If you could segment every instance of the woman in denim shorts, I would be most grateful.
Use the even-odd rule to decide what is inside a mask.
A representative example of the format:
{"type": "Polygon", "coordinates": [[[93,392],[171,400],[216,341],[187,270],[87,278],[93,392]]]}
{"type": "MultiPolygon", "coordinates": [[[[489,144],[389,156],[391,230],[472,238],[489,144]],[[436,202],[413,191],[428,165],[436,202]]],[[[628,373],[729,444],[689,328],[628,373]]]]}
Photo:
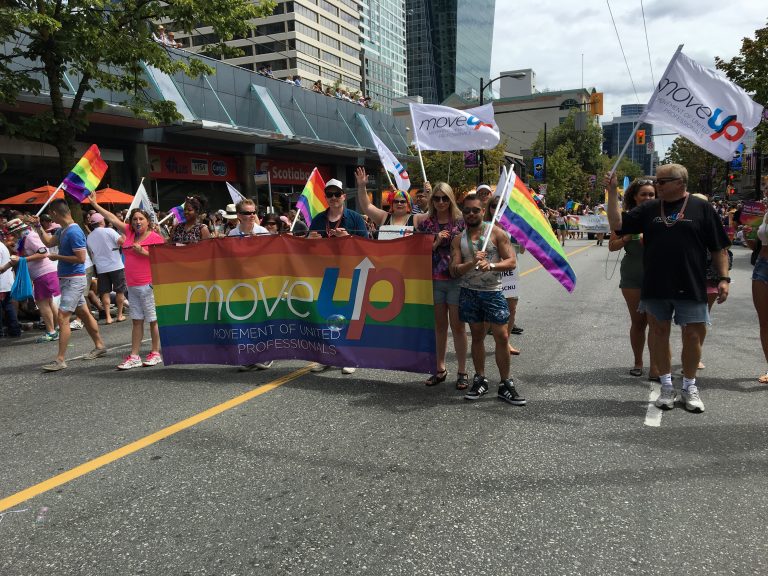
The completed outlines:
{"type": "Polygon", "coordinates": [[[424,187],[430,194],[428,213],[414,216],[414,224],[418,231],[434,235],[432,262],[433,293],[437,354],[437,362],[436,371],[424,382],[429,387],[445,381],[447,377],[446,360],[448,332],[449,324],[452,331],[458,366],[456,389],[466,389],[468,385],[468,377],[466,372],[467,340],[465,324],[459,320],[459,287],[458,280],[451,277],[449,270],[450,258],[450,248],[452,240],[464,230],[464,222],[452,189],[447,183],[438,182],[433,191],[428,181],[424,187]]]}
{"type": "MultiPolygon", "coordinates": [[[[752,275],[752,286],[753,300],[759,321],[761,342],[766,362],[768,362],[768,213],[767,211],[756,234],[762,245],[752,275]]],[[[763,384],[768,384],[768,370],[757,379],[763,384]]],[[[768,177],[763,180],[763,192],[768,198],[768,177]]]]}

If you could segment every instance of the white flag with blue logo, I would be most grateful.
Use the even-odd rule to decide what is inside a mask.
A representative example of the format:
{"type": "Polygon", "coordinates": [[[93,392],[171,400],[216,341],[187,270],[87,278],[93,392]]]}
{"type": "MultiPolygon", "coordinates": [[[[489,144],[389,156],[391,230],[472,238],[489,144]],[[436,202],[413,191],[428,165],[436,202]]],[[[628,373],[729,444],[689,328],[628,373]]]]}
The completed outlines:
{"type": "Polygon", "coordinates": [[[676,53],[650,99],[641,121],[653,124],[662,124],[671,128],[695,144],[724,160],[731,161],[737,148],[761,120],[763,106],[754,102],[742,88],[715,72],[701,66],[681,52],[682,45],[676,53]]]}
{"type": "Polygon", "coordinates": [[[237,204],[246,198],[233,186],[228,182],[226,183],[227,188],[232,200],[232,203],[237,204]]]}
{"type": "Polygon", "coordinates": [[[410,104],[410,108],[416,146],[421,150],[460,151],[491,149],[498,145],[500,140],[500,131],[494,120],[494,112],[492,103],[479,107],[463,110],[438,105],[418,104],[410,104]]]}
{"type": "Polygon", "coordinates": [[[409,176],[405,167],[376,135],[373,131],[369,129],[370,134],[379,155],[382,164],[387,171],[393,175],[398,189],[403,191],[408,192],[411,186],[409,176]]]}
{"type": "Polygon", "coordinates": [[[142,182],[139,186],[129,207],[126,217],[126,222],[130,216],[133,209],[138,208],[142,209],[149,214],[151,222],[157,222],[157,218],[152,204],[144,187],[142,182]]]}

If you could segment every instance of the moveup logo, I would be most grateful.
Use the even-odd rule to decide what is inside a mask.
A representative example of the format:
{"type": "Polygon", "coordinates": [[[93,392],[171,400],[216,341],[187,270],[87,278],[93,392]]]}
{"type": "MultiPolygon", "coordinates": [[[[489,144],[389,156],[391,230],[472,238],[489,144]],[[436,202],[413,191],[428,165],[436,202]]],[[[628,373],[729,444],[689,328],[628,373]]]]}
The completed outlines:
{"type": "Polygon", "coordinates": [[[396,162],[395,165],[395,170],[402,179],[409,179],[409,176],[406,169],[400,162],[396,162]]]}
{"type": "Polygon", "coordinates": [[[466,121],[466,125],[474,127],[474,130],[478,130],[484,126],[489,128],[493,130],[495,127],[494,125],[489,123],[483,122],[478,118],[474,116],[470,115],[466,121]]]}
{"type": "Polygon", "coordinates": [[[495,126],[490,123],[482,122],[478,117],[471,115],[466,116],[462,115],[450,116],[439,116],[427,118],[422,120],[419,126],[419,130],[426,131],[437,129],[441,130],[449,128],[469,126],[474,130],[478,130],[482,127],[486,127],[494,130],[495,126]]]}
{"type": "Polygon", "coordinates": [[[735,142],[741,139],[745,134],[746,130],[735,114],[728,115],[719,107],[714,110],[702,102],[698,101],[692,90],[675,81],[665,78],[660,81],[658,88],[659,94],[668,97],[686,112],[693,112],[700,120],[707,120],[707,126],[713,131],[709,136],[713,141],[723,136],[727,141],[735,142]]]}

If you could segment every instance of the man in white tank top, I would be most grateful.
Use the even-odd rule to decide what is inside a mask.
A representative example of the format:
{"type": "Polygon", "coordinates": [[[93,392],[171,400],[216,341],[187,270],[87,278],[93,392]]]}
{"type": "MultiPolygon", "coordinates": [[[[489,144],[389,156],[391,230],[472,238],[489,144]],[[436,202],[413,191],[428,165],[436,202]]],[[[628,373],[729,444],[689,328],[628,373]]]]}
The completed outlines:
{"type": "Polygon", "coordinates": [[[516,406],[526,405],[526,400],[519,395],[510,376],[509,337],[508,330],[509,310],[502,292],[502,285],[499,273],[514,269],[516,265],[516,258],[508,235],[491,223],[483,221],[484,209],[481,199],[473,193],[465,198],[462,210],[466,226],[465,233],[455,237],[451,245],[451,261],[450,268],[452,276],[460,278],[459,316],[461,320],[469,324],[472,337],[472,357],[475,370],[472,386],[465,396],[465,400],[477,400],[489,390],[489,383],[485,375],[485,352],[484,341],[489,323],[495,342],[495,357],[500,376],[498,399],[516,406]],[[484,239],[488,234],[492,234],[487,248],[483,250],[484,239]]]}

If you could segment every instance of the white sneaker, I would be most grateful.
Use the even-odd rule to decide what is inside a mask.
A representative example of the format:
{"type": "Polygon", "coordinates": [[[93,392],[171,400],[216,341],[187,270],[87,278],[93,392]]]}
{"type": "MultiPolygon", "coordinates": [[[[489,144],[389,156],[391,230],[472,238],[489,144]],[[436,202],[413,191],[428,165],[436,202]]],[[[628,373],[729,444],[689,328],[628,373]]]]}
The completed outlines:
{"type": "Polygon", "coordinates": [[[154,366],[162,362],[162,356],[157,352],[150,352],[146,357],[142,364],[145,367],[149,367],[154,366]]]}
{"type": "Polygon", "coordinates": [[[84,325],[80,319],[76,318],[70,322],[70,329],[73,330],[78,330],[83,329],[84,325]]]}
{"type": "Polygon", "coordinates": [[[125,358],[123,362],[117,366],[117,369],[122,370],[128,370],[133,368],[140,367],[143,365],[141,358],[137,355],[130,355],[125,358]]]}
{"type": "Polygon", "coordinates": [[[267,362],[260,363],[256,363],[255,362],[254,367],[259,370],[266,370],[272,367],[274,361],[269,361],[267,362]]]}
{"type": "Polygon", "coordinates": [[[682,391],[682,399],[685,403],[686,410],[696,413],[701,413],[705,411],[704,405],[699,395],[698,386],[692,385],[688,387],[688,389],[682,391]]]}
{"type": "Polygon", "coordinates": [[[343,367],[341,373],[346,375],[355,373],[356,369],[355,367],[343,367]]]}
{"type": "Polygon", "coordinates": [[[318,364],[317,365],[311,368],[310,371],[313,372],[321,372],[329,368],[329,365],[318,364]]]}
{"type": "Polygon", "coordinates": [[[663,386],[661,388],[661,393],[654,403],[657,408],[662,409],[669,410],[673,409],[675,404],[676,398],[676,392],[672,386],[669,387],[663,386]]]}

